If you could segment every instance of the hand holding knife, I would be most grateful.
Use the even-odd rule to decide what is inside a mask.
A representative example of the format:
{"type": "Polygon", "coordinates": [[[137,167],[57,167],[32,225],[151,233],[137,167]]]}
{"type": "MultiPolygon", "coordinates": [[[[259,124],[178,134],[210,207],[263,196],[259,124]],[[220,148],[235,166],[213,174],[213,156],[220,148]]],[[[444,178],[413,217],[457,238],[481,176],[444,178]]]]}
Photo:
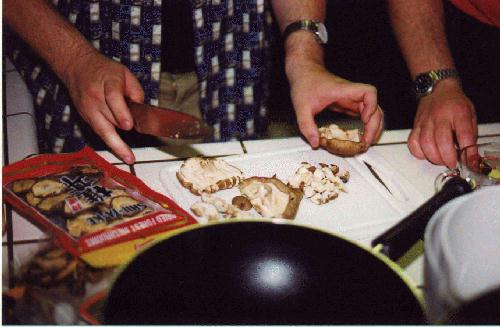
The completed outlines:
{"type": "MultiPolygon", "coordinates": [[[[194,116],[167,108],[162,108],[155,106],[136,102],[126,99],[127,106],[133,119],[133,127],[137,132],[162,138],[178,139],[180,140],[185,139],[203,141],[213,140],[213,129],[200,119],[194,116]]],[[[128,164],[134,163],[135,159],[133,154],[127,144],[122,144],[126,147],[124,151],[118,152],[118,148],[114,148],[108,144],[113,152],[125,162],[128,164]]]]}

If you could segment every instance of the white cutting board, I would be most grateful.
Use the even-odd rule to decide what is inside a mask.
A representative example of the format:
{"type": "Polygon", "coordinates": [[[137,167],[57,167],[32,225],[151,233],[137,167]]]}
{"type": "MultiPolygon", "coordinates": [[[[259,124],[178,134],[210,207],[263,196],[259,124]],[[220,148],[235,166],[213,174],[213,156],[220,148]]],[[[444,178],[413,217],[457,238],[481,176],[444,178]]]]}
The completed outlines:
{"type": "MultiPolygon", "coordinates": [[[[300,224],[312,226],[340,234],[352,239],[368,244],[370,240],[402,218],[418,206],[422,199],[420,194],[409,185],[385,162],[381,163],[380,158],[372,160],[367,152],[360,157],[350,158],[344,158],[336,156],[322,149],[314,150],[307,146],[298,148],[266,153],[237,155],[225,157],[222,159],[242,170],[245,177],[257,176],[262,177],[270,177],[274,175],[286,183],[288,178],[296,172],[302,162],[308,162],[317,166],[319,163],[336,164],[342,170],[349,170],[350,178],[345,187],[349,193],[340,193],[338,198],[322,205],[316,205],[306,198],[302,199],[295,221],[300,224]],[[399,191],[404,190],[404,194],[391,195],[372,175],[359,158],[374,163],[381,164],[385,170],[389,170],[385,177],[390,176],[392,186],[397,182],[399,191]]],[[[180,184],[175,173],[180,170],[181,161],[167,163],[160,171],[160,179],[166,194],[187,211],[191,212],[190,208],[193,203],[201,200],[199,196],[195,196],[180,184]]],[[[213,195],[221,198],[230,203],[232,198],[240,193],[236,187],[231,189],[217,192],[213,195]]]]}

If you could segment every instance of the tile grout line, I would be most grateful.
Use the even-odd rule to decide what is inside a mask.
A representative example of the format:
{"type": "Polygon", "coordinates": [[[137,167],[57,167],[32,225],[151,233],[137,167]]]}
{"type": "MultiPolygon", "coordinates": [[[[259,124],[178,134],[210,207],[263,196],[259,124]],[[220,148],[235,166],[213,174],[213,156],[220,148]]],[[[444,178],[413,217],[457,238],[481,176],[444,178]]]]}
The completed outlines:
{"type": "Polygon", "coordinates": [[[241,138],[239,141],[241,147],[244,154],[247,154],[248,152],[244,144],[244,142],[241,138]]]}
{"type": "MultiPolygon", "coordinates": [[[[133,165],[147,164],[152,163],[159,163],[163,162],[167,163],[168,162],[179,161],[183,161],[188,159],[192,157],[177,157],[179,158],[165,159],[154,159],[148,160],[136,161],[133,165]]],[[[236,155],[240,155],[242,153],[230,153],[232,154],[215,155],[203,156],[203,158],[215,158],[232,156],[236,155]]],[[[128,165],[126,164],[121,162],[119,163],[111,163],[114,165],[128,165]]]]}
{"type": "Polygon", "coordinates": [[[20,112],[8,114],[5,115],[7,118],[17,116],[23,115],[27,115],[34,119],[35,119],[34,115],[33,114],[29,112],[23,111],[24,112],[20,112]]]}
{"type": "MultiPolygon", "coordinates": [[[[407,144],[407,142],[405,141],[398,141],[394,142],[390,142],[384,143],[374,144],[371,146],[379,146],[396,145],[407,144]]],[[[478,135],[478,140],[482,138],[493,137],[495,137],[500,136],[500,134],[496,133],[492,133],[494,134],[487,134],[479,136],[478,135]]]]}
{"type": "MultiPolygon", "coordinates": [[[[10,205],[5,204],[6,213],[7,245],[7,249],[8,271],[9,274],[8,279],[8,287],[10,288],[14,287],[14,266],[13,233],[12,209],[10,205]]],[[[2,115],[3,128],[3,150],[5,151],[4,156],[4,162],[7,166],[9,163],[8,147],[7,132],[7,119],[6,115],[2,115]]],[[[6,96],[3,92],[2,100],[2,104],[3,108],[6,108],[6,96]]],[[[6,82],[6,74],[3,74],[2,79],[4,86],[6,82]]]]}
{"type": "Polygon", "coordinates": [[[6,204],[6,213],[7,235],[7,248],[8,266],[8,270],[9,274],[8,279],[8,284],[9,288],[14,288],[14,267],[13,234],[12,209],[10,205],[6,204]]]}

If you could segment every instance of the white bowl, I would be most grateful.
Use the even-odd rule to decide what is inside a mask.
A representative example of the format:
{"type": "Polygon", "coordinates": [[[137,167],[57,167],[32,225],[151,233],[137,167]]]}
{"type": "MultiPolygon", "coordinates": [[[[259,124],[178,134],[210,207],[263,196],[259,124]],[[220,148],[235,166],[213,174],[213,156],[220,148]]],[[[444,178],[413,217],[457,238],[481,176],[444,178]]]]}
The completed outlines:
{"type": "Polygon", "coordinates": [[[500,187],[490,186],[479,190],[451,201],[437,211],[433,216],[427,226],[424,239],[425,257],[424,270],[425,294],[428,310],[428,317],[431,323],[440,321],[448,311],[455,309],[463,303],[476,297],[492,289],[500,287],[500,187]]]}

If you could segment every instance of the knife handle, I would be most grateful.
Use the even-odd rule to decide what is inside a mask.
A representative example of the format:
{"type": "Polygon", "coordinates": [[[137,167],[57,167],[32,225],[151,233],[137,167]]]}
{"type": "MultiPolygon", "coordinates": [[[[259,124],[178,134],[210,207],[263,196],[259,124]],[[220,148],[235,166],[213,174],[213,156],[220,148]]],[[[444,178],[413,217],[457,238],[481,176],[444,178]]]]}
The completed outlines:
{"type": "Polygon", "coordinates": [[[427,224],[437,210],[446,203],[457,197],[471,192],[472,189],[469,183],[460,177],[454,177],[445,183],[442,189],[421,206],[400,222],[382,234],[375,238],[372,242],[372,246],[382,245],[381,252],[395,262],[404,255],[417,241],[423,237],[427,224]]]}

